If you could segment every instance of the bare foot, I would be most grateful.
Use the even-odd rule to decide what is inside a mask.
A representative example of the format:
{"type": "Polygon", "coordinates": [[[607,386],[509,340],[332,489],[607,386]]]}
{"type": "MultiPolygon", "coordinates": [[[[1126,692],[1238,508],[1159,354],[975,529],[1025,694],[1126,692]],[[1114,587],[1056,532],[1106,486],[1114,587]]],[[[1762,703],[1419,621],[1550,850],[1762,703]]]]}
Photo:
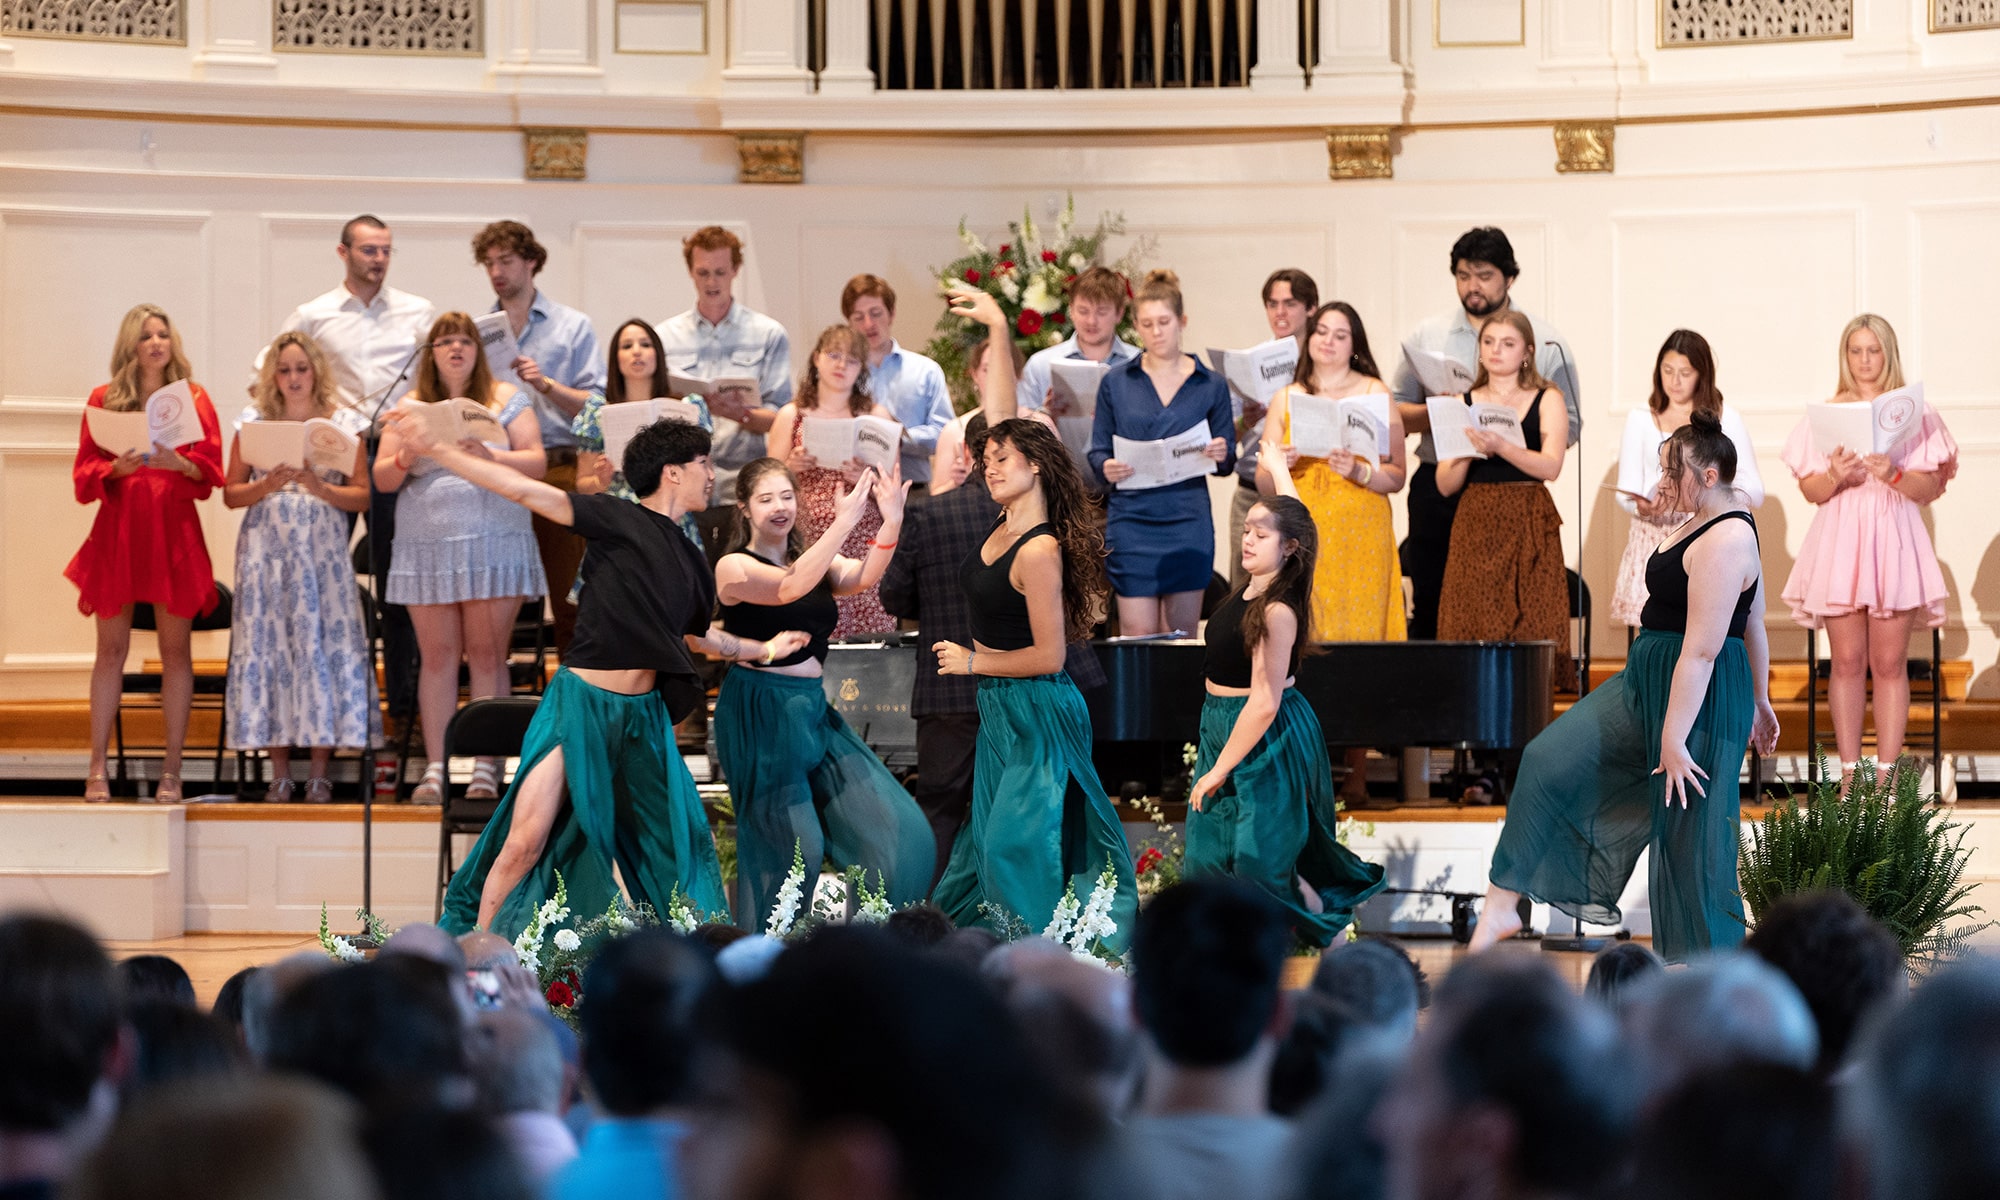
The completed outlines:
{"type": "Polygon", "coordinates": [[[1505,889],[1489,888],[1473,935],[1468,946],[1469,953],[1480,953],[1520,932],[1522,923],[1518,910],[1519,895],[1505,889]]]}

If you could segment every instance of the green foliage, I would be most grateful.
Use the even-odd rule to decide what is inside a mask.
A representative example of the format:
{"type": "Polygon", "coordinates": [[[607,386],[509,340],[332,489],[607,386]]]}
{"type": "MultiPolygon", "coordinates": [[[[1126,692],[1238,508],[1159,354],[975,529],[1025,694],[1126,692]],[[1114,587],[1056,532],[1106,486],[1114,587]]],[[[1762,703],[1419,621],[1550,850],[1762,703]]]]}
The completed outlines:
{"type": "Polygon", "coordinates": [[[1962,845],[1969,826],[1952,821],[1921,792],[1922,772],[1910,758],[1901,759],[1884,779],[1867,761],[1857,768],[1845,798],[1822,752],[1819,756],[1820,781],[1807,788],[1803,804],[1795,796],[1781,799],[1745,839],[1739,834],[1739,873],[1742,896],[1754,922],[1786,895],[1829,889],[1845,892],[1894,934],[1910,964],[1921,969],[1960,955],[1971,937],[1994,923],[1951,926],[1984,910],[1966,902],[1974,887],[1962,878],[1971,850],[1962,845]]]}

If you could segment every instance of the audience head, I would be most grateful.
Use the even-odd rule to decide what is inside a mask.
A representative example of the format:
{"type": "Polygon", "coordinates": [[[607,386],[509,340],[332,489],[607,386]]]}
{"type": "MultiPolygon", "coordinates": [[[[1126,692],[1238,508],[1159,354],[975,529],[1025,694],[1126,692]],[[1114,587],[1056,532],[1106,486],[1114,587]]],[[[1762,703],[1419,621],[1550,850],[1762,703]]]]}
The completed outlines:
{"type": "Polygon", "coordinates": [[[1075,1126],[996,996],[973,975],[868,927],[831,928],[785,951],[762,978],[719,995],[710,1007],[720,1060],[703,1072],[717,1093],[687,1147],[688,1173],[697,1195],[798,1196],[838,1178],[852,1195],[898,1196],[908,1200],[976,1200],[1037,1195],[1060,1179],[1061,1138],[1075,1126]]]}
{"type": "Polygon", "coordinates": [[[565,1090],[564,1066],[560,1044],[544,1016],[520,1009],[499,1009],[478,1013],[467,1032],[466,1056],[472,1078],[476,1107],[487,1115],[496,1117],[516,1113],[561,1113],[565,1090]]]}
{"type": "Polygon", "coordinates": [[[462,396],[491,408],[496,386],[482,348],[482,338],[473,318],[464,312],[446,312],[435,320],[425,338],[428,352],[418,355],[417,380],[414,395],[419,402],[433,403],[462,396]]]}
{"type": "Polygon", "coordinates": [[[253,404],[260,417],[267,420],[285,419],[288,397],[305,398],[312,414],[324,417],[331,414],[336,406],[333,378],[323,351],[312,337],[301,331],[283,331],[272,340],[262,360],[253,392],[253,404]]]}
{"type": "Polygon", "coordinates": [[[386,223],[372,214],[360,214],[343,224],[337,254],[344,264],[346,284],[351,292],[372,296],[385,280],[392,253],[392,235],[386,223]]]}
{"type": "Polygon", "coordinates": [[[352,1103],[328,1089],[304,1080],[246,1076],[226,1081],[207,1080],[152,1092],[121,1114],[104,1144],[83,1163],[64,1194],[71,1200],[376,1200],[374,1182],[357,1142],[357,1114],[352,1103]]]}
{"type": "Polygon", "coordinates": [[[935,946],[950,936],[956,927],[949,917],[940,909],[927,901],[893,911],[884,924],[886,932],[917,948],[927,948],[935,946]]]}
{"type": "Polygon", "coordinates": [[[1156,269],[1148,272],[1136,291],[1133,307],[1136,330],[1147,353],[1155,359],[1172,358],[1180,353],[1181,335],[1186,323],[1182,291],[1177,274],[1170,269],[1156,269]]]}
{"type": "Polygon", "coordinates": [[[192,373],[178,331],[163,308],[144,302],[131,308],[122,319],[110,360],[110,377],[103,406],[112,411],[132,411],[141,409],[151,394],[146,385],[149,371],[158,373],[159,383],[150,385],[154,388],[190,378],[192,373]]]}
{"type": "Polygon", "coordinates": [[[244,1034],[244,1017],[245,995],[249,981],[259,971],[258,967],[245,967],[229,977],[220,987],[209,1012],[226,1027],[238,1044],[247,1051],[248,1044],[244,1034]]]}
{"type": "Polygon", "coordinates": [[[487,1118],[466,1110],[433,1106],[413,1106],[370,1112],[362,1127],[361,1144],[373,1171],[379,1200],[538,1200],[537,1189],[507,1141],[487,1118]]]}
{"type": "Polygon", "coordinates": [[[1343,368],[1369,378],[1380,378],[1381,373],[1372,355],[1364,325],[1357,310],[1347,302],[1335,300],[1317,307],[1305,322],[1305,352],[1301,354],[1294,375],[1294,382],[1311,391],[1321,386],[1319,376],[1322,371],[1330,374],[1343,368]]]}
{"type": "Polygon", "coordinates": [[[1662,497],[1673,501],[1685,511],[1693,511],[1703,491],[1717,487],[1733,487],[1738,461],[1735,443],[1723,431],[1718,417],[1698,411],[1690,415],[1688,423],[1675,430],[1662,445],[1660,452],[1663,470],[1662,497]]]}
{"type": "Polygon", "coordinates": [[[980,963],[981,972],[997,986],[1016,1023],[1047,1074],[1087,1110],[1111,1122],[1123,1117],[1132,1102],[1143,1061],[1139,1032],[1133,1018],[1130,982],[1126,976],[1084,959],[1045,939],[1029,938],[997,947],[980,963]]]}
{"type": "Polygon", "coordinates": [[[1373,937],[1337,944],[1322,955],[1312,980],[1311,990],[1340,1004],[1358,1020],[1387,1036],[1394,1043],[1407,1044],[1416,1034],[1418,1013],[1428,998],[1428,986],[1420,968],[1399,945],[1384,939],[1373,937]]]}
{"type": "Polygon", "coordinates": [[[512,219],[489,223],[472,238],[472,250],[475,264],[483,268],[496,295],[504,301],[517,300],[525,294],[531,297],[535,289],[534,280],[546,263],[548,254],[527,225],[512,219]]]}
{"type": "Polygon", "coordinates": [[[1444,981],[1428,1028],[1372,1123],[1388,1148],[1388,1193],[1400,1200],[1424,1200],[1461,1195],[1468,1186],[1490,1195],[1582,1195],[1599,1186],[1620,1160],[1633,1115],[1629,1075],[1612,1018],[1580,997],[1540,959],[1492,953],[1466,960],[1444,981]]]}
{"type": "Polygon", "coordinates": [[[1868,1200],[1971,1200],[2000,1195],[2000,1021],[2000,962],[1984,957],[1949,966],[1928,980],[1899,1008],[1884,1011],[1857,1046],[1855,1075],[1841,1090],[1840,1122],[1848,1166],[1857,1177],[1848,1194],[1868,1200]]]}
{"type": "Polygon", "coordinates": [[[1380,1044],[1346,1047],[1332,1059],[1332,1069],[1317,1100],[1297,1116],[1283,1200],[1384,1200],[1387,1149],[1374,1127],[1376,1110],[1387,1094],[1401,1062],[1401,1056],[1380,1044]]]}
{"type": "Polygon", "coordinates": [[[1660,974],[1635,991],[1624,1013],[1629,1043],[1640,1057],[1648,1101],[1657,1099],[1695,1073],[1740,1062],[1767,1062],[1810,1071],[1818,1055],[1818,1039],[1811,1014],[1794,986],[1780,972],[1752,954],[1735,952],[1705,957],[1684,970],[1660,974]]]}
{"type": "Polygon", "coordinates": [[[1282,910],[1257,890],[1236,880],[1217,877],[1182,882],[1163,891],[1140,913],[1132,945],[1134,998],[1138,1020],[1161,1055],[1177,1067],[1212,1068],[1242,1064],[1261,1049],[1267,1054],[1274,1049],[1289,1010],[1279,984],[1293,939],[1282,910]]]}
{"type": "Polygon", "coordinates": [[[193,1008],[196,1003],[195,988],[186,970],[172,958],[162,955],[139,955],[120,961],[117,965],[122,999],[129,1005],[152,1001],[163,1002],[193,1008]]]}
{"type": "Polygon", "coordinates": [[[605,401],[609,404],[648,400],[667,396],[671,388],[670,371],[663,345],[656,330],[646,321],[634,318],[620,325],[611,338],[604,390],[605,401]]]}
{"type": "Polygon", "coordinates": [[[713,481],[713,470],[709,463],[711,435],[697,425],[678,421],[660,420],[641,428],[628,443],[621,468],[627,483],[642,500],[650,497],[665,484],[678,499],[686,511],[698,511],[706,508],[713,481]]]}
{"type": "Polygon", "coordinates": [[[795,405],[801,412],[818,408],[822,388],[835,395],[845,394],[850,411],[857,415],[869,413],[874,405],[868,395],[868,344],[862,334],[849,324],[828,326],[818,336],[795,395],[795,405]]]}
{"type": "Polygon", "coordinates": [[[332,1085],[370,1106],[398,1103],[443,1103],[463,1099],[466,1070],[462,1017],[447,970],[433,961],[402,955],[337,968],[299,983],[280,999],[269,1034],[267,1065],[273,1070],[299,1073],[332,1085]]]}
{"type": "Polygon", "coordinates": [[[1863,313],[1850,320],[1843,330],[1840,343],[1839,391],[1844,394],[1857,394],[1859,386],[1866,385],[1878,391],[1892,390],[1906,386],[1897,339],[1893,329],[1885,319],[1872,313],[1863,313]]]}
{"type": "Polygon", "coordinates": [[[1630,1002],[1633,994],[1655,976],[1664,972],[1664,964],[1656,954],[1647,947],[1634,942],[1619,942],[1600,953],[1593,962],[1586,984],[1586,994],[1613,1014],[1621,1014],[1630,1002]]]}
{"type": "Polygon", "coordinates": [[[1548,381],[1540,375],[1537,364],[1535,333],[1528,318],[1516,310],[1506,309],[1484,319],[1479,326],[1479,362],[1474,385],[1475,389],[1487,387],[1496,378],[1515,380],[1518,387],[1526,391],[1549,387],[1548,381]]]}
{"type": "Polygon", "coordinates": [[[587,966],[584,981],[584,999],[579,1016],[584,1071],[597,1101],[614,1116],[635,1117],[690,1104],[694,1097],[694,1057],[700,1038],[697,1020],[699,1003],[718,982],[714,963],[701,946],[676,935],[657,929],[643,930],[609,943],[587,966]]]}
{"type": "Polygon", "coordinates": [[[455,938],[435,924],[416,922],[399,928],[380,947],[377,958],[403,956],[427,960],[442,966],[454,976],[462,975],[468,966],[464,952],[455,938]]]}
{"type": "Polygon", "coordinates": [[[1296,1117],[1320,1098],[1334,1077],[1338,1060],[1347,1051],[1369,1043],[1388,1047],[1388,1040],[1345,1005],[1317,991],[1307,990],[1294,996],[1290,1025],[1279,1043],[1271,1071],[1268,1090],[1269,1108],[1275,1115],[1296,1117]]]}
{"type": "Polygon", "coordinates": [[[987,929],[977,926],[967,926],[956,930],[934,948],[933,953],[942,960],[974,973],[982,970],[985,962],[1002,944],[997,936],[987,929]]]}
{"type": "Polygon", "coordinates": [[[256,969],[243,986],[242,1026],[245,1045],[253,1061],[261,1065],[268,1061],[272,1026],[280,1001],[298,986],[315,976],[335,970],[338,964],[319,951],[303,951],[256,969]]]}
{"type": "Polygon", "coordinates": [[[1066,641],[1084,640],[1101,617],[1108,589],[1104,564],[1106,552],[1101,524],[1070,452],[1058,436],[1043,424],[1015,417],[990,428],[985,441],[983,459],[985,481],[993,499],[1004,507],[1013,504],[1038,487],[1046,506],[1047,520],[1056,533],[1063,561],[1063,594],[1066,641]]]}
{"type": "Polygon", "coordinates": [[[706,949],[712,954],[718,954],[728,946],[751,936],[750,932],[735,925],[723,922],[706,922],[697,926],[689,936],[694,943],[706,949]]]}
{"type": "Polygon", "coordinates": [[[1874,1009],[1896,1002],[1907,990],[1907,971],[1896,937],[1843,892],[1825,891],[1788,896],[1771,907],[1756,923],[1744,947],[1783,973],[1795,985],[1815,1020],[1819,1036],[1818,1073],[1828,1078],[1841,1068],[1864,1021],[1874,1009]]]}
{"type": "Polygon", "coordinates": [[[136,1052],[132,1070],[124,1083],[124,1094],[128,1102],[137,1095],[184,1081],[208,1081],[238,1073],[244,1067],[240,1043],[231,1029],[215,1018],[183,1004],[153,999],[130,1005],[126,1018],[135,1033],[136,1052]]]}
{"type": "Polygon", "coordinates": [[[1093,266],[1084,271],[1069,288],[1069,315],[1079,343],[1089,346],[1107,346],[1115,338],[1118,327],[1125,317],[1132,294],[1130,283],[1124,276],[1104,266],[1093,266]]]}
{"type": "Polygon", "coordinates": [[[117,976],[108,958],[89,933],[64,920],[39,915],[16,915],[0,921],[0,1039],[0,1131],[11,1133],[61,1133],[77,1125],[90,1111],[99,1082],[112,1080],[120,1069],[120,1014],[117,976]]]}
{"type": "Polygon", "coordinates": [[[1724,398],[1717,386],[1715,361],[1709,343],[1700,333],[1685,329],[1677,329],[1670,334],[1660,347],[1653,372],[1649,407],[1654,414],[1664,412],[1672,402],[1689,402],[1694,410],[1720,417],[1724,398]]]}
{"type": "Polygon", "coordinates": [[[488,931],[475,930],[458,936],[456,940],[467,970],[488,970],[496,967],[519,965],[519,957],[512,944],[506,938],[488,931]]]}
{"type": "Polygon", "coordinates": [[[1504,233],[1496,227],[1478,227],[1460,236],[1451,249],[1451,268],[1462,309],[1475,325],[1483,318],[1507,307],[1511,285],[1520,273],[1510,241],[1504,233]]]}
{"type": "Polygon", "coordinates": [[[1635,1139],[1629,1195],[1634,1200],[1828,1200],[1835,1195],[1838,1159],[1832,1094],[1820,1081],[1794,1068],[1767,1063],[1740,1063],[1694,1074],[1661,1100],[1635,1139]]]}
{"type": "Polygon", "coordinates": [[[1241,548],[1241,564],[1249,576],[1269,576],[1269,581],[1257,596],[1246,601],[1242,624],[1242,639],[1246,651],[1253,651],[1262,644],[1266,631],[1269,605],[1280,602],[1290,608],[1297,621],[1295,644],[1303,650],[1312,648],[1312,593],[1318,549],[1318,528],[1310,509],[1296,497],[1268,496],[1259,498],[1246,515],[1241,548]]]}
{"type": "Polygon", "coordinates": [[[760,531],[783,532],[788,562],[804,553],[806,545],[802,524],[799,519],[796,478],[782,460],[770,456],[751,461],[739,470],[735,484],[736,511],[731,519],[732,530],[724,553],[740,551],[750,547],[760,531]]]}
{"type": "Polygon", "coordinates": [[[1273,339],[1289,336],[1298,337],[1310,327],[1306,316],[1319,307],[1318,287],[1311,276],[1299,268],[1280,268],[1267,277],[1261,289],[1261,299],[1273,339]]]}

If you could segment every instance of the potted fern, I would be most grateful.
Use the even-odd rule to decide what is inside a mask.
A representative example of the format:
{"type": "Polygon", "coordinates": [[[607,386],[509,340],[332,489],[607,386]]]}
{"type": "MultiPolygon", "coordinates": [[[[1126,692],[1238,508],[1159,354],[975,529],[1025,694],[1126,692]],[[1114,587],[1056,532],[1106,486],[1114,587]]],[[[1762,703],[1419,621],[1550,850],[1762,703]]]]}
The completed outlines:
{"type": "Polygon", "coordinates": [[[1919,971],[1962,954],[1970,938],[1993,923],[1951,925],[1984,911],[1966,901],[1975,886],[1962,878],[1971,850],[1962,844],[1969,827],[1951,820],[1921,792],[1922,771],[1908,758],[1899,761],[1884,779],[1868,761],[1858,767],[1844,796],[1821,751],[1819,781],[1807,787],[1805,804],[1790,796],[1780,799],[1746,838],[1739,834],[1739,877],[1742,896],[1754,923],[1779,899],[1798,893],[1835,888],[1851,897],[1895,935],[1907,961],[1919,971]]]}

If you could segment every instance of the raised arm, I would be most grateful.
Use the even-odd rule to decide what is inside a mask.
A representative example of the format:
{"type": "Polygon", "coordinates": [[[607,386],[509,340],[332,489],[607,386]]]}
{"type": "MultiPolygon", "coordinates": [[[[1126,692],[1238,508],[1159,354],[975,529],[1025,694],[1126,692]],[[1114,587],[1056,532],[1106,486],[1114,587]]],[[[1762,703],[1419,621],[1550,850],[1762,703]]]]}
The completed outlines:
{"type": "Polygon", "coordinates": [[[836,500],[834,518],[824,533],[800,557],[781,568],[748,554],[727,554],[716,566],[717,599],[729,603],[747,603],[771,606],[791,603],[810,593],[828,573],[838,557],[838,549],[858,521],[869,496],[875,473],[865,469],[861,479],[836,500]]]}
{"type": "Polygon", "coordinates": [[[865,557],[859,560],[837,555],[829,572],[835,596],[852,595],[876,586],[882,579],[896,551],[904,519],[907,495],[911,485],[900,478],[900,463],[892,463],[891,472],[885,476],[875,472],[872,476],[871,493],[882,516],[882,523],[865,557]]]}
{"type": "Polygon", "coordinates": [[[948,293],[950,310],[987,328],[988,348],[985,363],[985,382],[979,397],[980,405],[990,427],[1018,415],[1021,405],[1013,359],[1012,332],[1004,313],[990,294],[965,284],[953,284],[948,293]]]}
{"type": "Polygon", "coordinates": [[[1298,498],[1298,491],[1291,471],[1297,457],[1295,447],[1289,444],[1288,427],[1290,388],[1285,388],[1275,396],[1267,414],[1256,470],[1256,483],[1260,495],[1280,495],[1298,498]]]}
{"type": "Polygon", "coordinates": [[[399,488],[408,469],[399,461],[403,455],[431,457],[438,465],[483,488],[523,506],[557,524],[568,526],[574,524],[574,510],[568,494],[503,462],[469,452],[462,445],[437,442],[431,436],[428,427],[416,414],[397,409],[385,417],[385,432],[375,468],[377,486],[387,491],[399,488]],[[395,482],[386,481],[385,474],[395,482]]]}
{"type": "Polygon", "coordinates": [[[1252,662],[1252,678],[1248,696],[1234,723],[1229,736],[1209,770],[1191,786],[1188,797],[1189,808],[1200,811],[1206,798],[1215,792],[1264,737],[1277,714],[1287,679],[1291,650],[1297,635],[1297,616],[1287,605],[1272,603],[1266,609],[1266,631],[1252,662]]]}

